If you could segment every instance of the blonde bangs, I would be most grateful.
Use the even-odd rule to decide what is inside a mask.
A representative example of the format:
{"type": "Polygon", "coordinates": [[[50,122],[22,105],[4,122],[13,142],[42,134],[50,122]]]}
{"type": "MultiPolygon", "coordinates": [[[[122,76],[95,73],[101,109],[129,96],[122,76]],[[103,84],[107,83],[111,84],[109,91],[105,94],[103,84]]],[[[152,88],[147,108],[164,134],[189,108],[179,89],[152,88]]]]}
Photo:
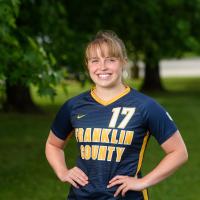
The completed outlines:
{"type": "Polygon", "coordinates": [[[94,39],[87,44],[85,51],[85,63],[87,67],[88,61],[89,59],[93,57],[98,57],[99,55],[99,54],[103,57],[114,57],[119,58],[125,65],[127,61],[128,60],[126,50],[126,48],[122,40],[119,38],[115,32],[109,30],[105,31],[98,31],[94,39]]]}
{"type": "Polygon", "coordinates": [[[87,46],[85,56],[86,64],[89,58],[90,59],[92,57],[98,57],[98,53],[96,52],[100,51],[102,57],[114,57],[118,58],[123,59],[123,57],[120,46],[119,47],[118,43],[112,40],[98,39],[96,39],[87,46]]]}

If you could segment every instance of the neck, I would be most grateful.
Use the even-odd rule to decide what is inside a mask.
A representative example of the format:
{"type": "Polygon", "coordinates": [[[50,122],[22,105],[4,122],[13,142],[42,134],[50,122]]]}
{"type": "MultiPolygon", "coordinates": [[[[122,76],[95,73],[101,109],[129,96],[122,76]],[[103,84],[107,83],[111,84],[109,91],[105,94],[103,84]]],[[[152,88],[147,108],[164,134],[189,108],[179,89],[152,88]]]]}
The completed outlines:
{"type": "Polygon", "coordinates": [[[126,86],[122,83],[123,84],[119,84],[118,86],[107,88],[100,87],[96,86],[94,90],[94,93],[100,98],[105,101],[108,101],[120,94],[126,89],[126,86]]]}

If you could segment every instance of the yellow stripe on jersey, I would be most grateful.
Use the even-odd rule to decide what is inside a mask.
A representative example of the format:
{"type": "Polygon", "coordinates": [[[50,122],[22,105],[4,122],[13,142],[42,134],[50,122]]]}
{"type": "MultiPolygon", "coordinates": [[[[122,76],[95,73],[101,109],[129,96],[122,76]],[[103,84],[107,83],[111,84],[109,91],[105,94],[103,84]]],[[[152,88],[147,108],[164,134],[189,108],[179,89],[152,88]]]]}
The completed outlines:
{"type": "Polygon", "coordinates": [[[141,150],[139,155],[139,159],[136,175],[137,175],[141,168],[144,154],[146,147],[149,136],[149,135],[148,131],[146,135],[144,138],[141,150]]]}
{"type": "Polygon", "coordinates": [[[148,199],[148,194],[147,189],[145,189],[141,192],[143,193],[144,200],[148,200],[149,198],[148,199]]]}
{"type": "MultiPolygon", "coordinates": [[[[136,175],[136,177],[141,168],[144,155],[144,154],[148,140],[149,136],[149,135],[148,131],[146,135],[144,138],[141,150],[140,152],[138,165],[136,175]]],[[[149,198],[148,199],[148,194],[147,189],[145,189],[141,192],[143,193],[144,200],[148,200],[149,198]]]]}
{"type": "Polygon", "coordinates": [[[128,86],[126,86],[126,89],[120,94],[108,101],[106,101],[97,96],[94,92],[95,87],[94,86],[91,90],[91,96],[99,103],[105,106],[106,106],[114,102],[124,96],[130,92],[130,87],[128,86]]]}

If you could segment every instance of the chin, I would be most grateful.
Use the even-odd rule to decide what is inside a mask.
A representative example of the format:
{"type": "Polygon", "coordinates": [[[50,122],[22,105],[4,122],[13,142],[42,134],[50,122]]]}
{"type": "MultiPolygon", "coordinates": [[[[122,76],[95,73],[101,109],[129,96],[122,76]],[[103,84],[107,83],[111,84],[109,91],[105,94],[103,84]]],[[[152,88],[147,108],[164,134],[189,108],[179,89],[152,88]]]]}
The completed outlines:
{"type": "Polygon", "coordinates": [[[100,87],[105,88],[110,88],[115,86],[116,85],[118,84],[112,83],[101,83],[97,82],[99,83],[96,82],[95,84],[100,87]]]}

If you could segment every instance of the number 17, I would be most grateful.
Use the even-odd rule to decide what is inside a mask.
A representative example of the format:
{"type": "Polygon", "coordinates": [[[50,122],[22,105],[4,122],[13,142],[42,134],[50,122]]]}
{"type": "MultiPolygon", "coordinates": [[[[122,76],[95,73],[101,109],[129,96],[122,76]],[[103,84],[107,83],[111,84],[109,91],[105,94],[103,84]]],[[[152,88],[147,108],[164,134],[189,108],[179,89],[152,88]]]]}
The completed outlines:
{"type": "Polygon", "coordinates": [[[111,128],[115,128],[116,126],[116,125],[120,112],[121,111],[121,114],[126,116],[124,118],[121,122],[117,128],[121,128],[124,129],[130,120],[131,118],[134,114],[136,109],[135,107],[117,107],[118,108],[113,108],[112,113],[113,111],[113,114],[110,121],[109,126],[111,128]],[[122,108],[122,112],[121,109],[121,108],[122,108]]]}

